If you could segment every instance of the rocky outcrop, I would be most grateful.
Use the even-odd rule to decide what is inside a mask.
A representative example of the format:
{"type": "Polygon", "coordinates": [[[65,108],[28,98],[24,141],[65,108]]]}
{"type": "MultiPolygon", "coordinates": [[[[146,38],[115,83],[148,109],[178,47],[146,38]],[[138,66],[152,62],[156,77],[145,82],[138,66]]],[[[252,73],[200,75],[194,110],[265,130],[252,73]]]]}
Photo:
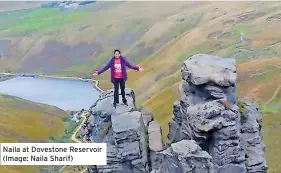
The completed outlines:
{"type": "Polygon", "coordinates": [[[190,173],[266,173],[267,167],[264,156],[265,152],[265,148],[262,137],[262,119],[257,106],[245,101],[238,101],[236,97],[236,73],[235,60],[230,58],[222,58],[210,55],[200,54],[191,57],[185,61],[182,70],[182,82],[179,87],[181,99],[173,104],[173,118],[169,123],[168,143],[164,144],[162,140],[162,134],[160,125],[149,111],[145,109],[137,110],[135,104],[135,99],[134,92],[130,89],[126,89],[126,95],[129,105],[127,106],[120,104],[115,110],[112,105],[113,97],[113,90],[109,90],[102,93],[98,101],[90,109],[90,115],[83,127],[81,132],[84,142],[107,142],[108,158],[106,166],[89,166],[88,172],[95,173],[190,173]]]}
{"type": "Polygon", "coordinates": [[[173,119],[169,124],[169,133],[168,138],[170,144],[183,140],[195,140],[200,147],[211,155],[214,166],[214,171],[218,173],[234,172],[235,173],[258,172],[266,172],[266,164],[264,158],[264,147],[261,136],[259,122],[260,116],[258,112],[254,112],[251,107],[246,107],[245,115],[241,117],[236,97],[236,75],[235,60],[230,58],[222,58],[204,54],[200,54],[191,57],[185,61],[182,70],[182,77],[183,81],[179,88],[181,99],[174,103],[174,114],[173,119]],[[251,126],[245,126],[245,123],[252,123],[251,126]],[[247,138],[248,134],[252,138],[247,138]]]}
{"type": "Polygon", "coordinates": [[[246,161],[246,167],[248,171],[248,173],[261,173],[266,172],[267,168],[265,159],[265,146],[263,142],[262,127],[262,118],[259,112],[258,111],[258,106],[250,103],[246,101],[239,101],[239,108],[241,115],[241,146],[243,149],[245,153],[246,161]]]}
{"type": "Polygon", "coordinates": [[[136,173],[149,172],[150,157],[149,156],[149,147],[148,140],[150,140],[153,147],[157,149],[161,148],[162,137],[160,131],[160,126],[155,125],[155,123],[150,124],[153,120],[152,114],[145,110],[138,111],[135,106],[135,99],[134,92],[130,89],[126,89],[126,95],[129,105],[127,106],[119,104],[116,109],[112,107],[113,95],[113,90],[109,90],[102,93],[98,101],[90,108],[90,115],[86,123],[87,125],[82,130],[84,135],[83,137],[86,141],[101,142],[107,143],[108,156],[107,165],[105,166],[89,166],[88,172],[109,173],[109,172],[124,173],[136,173]],[[156,139],[151,140],[148,130],[156,139]]]}

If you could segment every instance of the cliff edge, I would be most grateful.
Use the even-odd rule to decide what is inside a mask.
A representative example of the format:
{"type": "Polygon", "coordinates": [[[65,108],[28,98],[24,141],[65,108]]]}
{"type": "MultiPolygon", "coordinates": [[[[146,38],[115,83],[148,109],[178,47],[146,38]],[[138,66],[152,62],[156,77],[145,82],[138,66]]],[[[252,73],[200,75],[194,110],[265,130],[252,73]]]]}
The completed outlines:
{"type": "Polygon", "coordinates": [[[267,173],[267,168],[265,157],[265,145],[263,144],[262,129],[262,119],[257,106],[249,102],[236,99],[236,67],[235,60],[230,58],[222,58],[215,56],[203,54],[199,54],[188,58],[181,69],[182,73],[182,82],[179,87],[180,96],[180,100],[175,102],[173,108],[173,118],[169,123],[169,129],[168,140],[166,144],[163,143],[162,138],[161,128],[159,124],[148,110],[144,109],[138,110],[135,105],[135,95],[133,90],[126,88],[126,95],[130,106],[120,105],[115,109],[111,106],[113,99],[113,90],[108,90],[102,93],[99,99],[90,109],[90,114],[81,131],[83,142],[103,142],[107,143],[108,155],[107,166],[88,166],[88,172],[93,173],[209,173],[267,173]]]}

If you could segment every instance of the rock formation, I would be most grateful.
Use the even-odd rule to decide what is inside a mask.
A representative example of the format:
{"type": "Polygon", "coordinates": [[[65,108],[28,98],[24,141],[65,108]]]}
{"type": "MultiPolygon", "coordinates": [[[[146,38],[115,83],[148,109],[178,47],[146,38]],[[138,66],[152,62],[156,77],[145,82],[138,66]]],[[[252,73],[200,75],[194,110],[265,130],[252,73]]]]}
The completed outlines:
{"type": "Polygon", "coordinates": [[[241,145],[245,153],[246,161],[246,165],[248,172],[249,173],[262,173],[266,172],[267,168],[265,158],[264,160],[265,154],[265,146],[263,142],[262,127],[262,118],[259,112],[258,111],[258,106],[245,101],[244,102],[240,101],[239,104],[241,116],[241,145]]]}
{"type": "Polygon", "coordinates": [[[174,103],[173,119],[169,123],[169,131],[167,144],[163,144],[161,129],[159,123],[153,119],[153,115],[146,109],[137,110],[135,104],[135,99],[134,92],[130,89],[126,89],[126,96],[128,100],[129,106],[119,105],[115,110],[112,105],[113,97],[113,90],[109,90],[102,93],[98,101],[90,109],[90,115],[83,127],[81,133],[84,142],[107,142],[108,158],[106,166],[88,166],[88,172],[93,173],[197,173],[266,173],[267,169],[266,161],[264,157],[265,149],[262,138],[262,119],[257,106],[245,101],[238,101],[236,97],[236,73],[235,60],[230,58],[222,58],[210,55],[199,54],[189,58],[184,63],[182,70],[182,83],[179,87],[179,91],[181,96],[180,100],[174,103]]]}
{"type": "MultiPolygon", "coordinates": [[[[131,89],[126,89],[126,95],[129,105],[119,105],[115,110],[112,105],[113,90],[109,90],[101,94],[100,98],[90,110],[91,114],[83,131],[87,131],[89,133],[85,133],[84,139],[90,139],[93,141],[103,143],[107,143],[108,156],[107,165],[105,166],[89,166],[88,171],[91,172],[106,173],[110,172],[131,173],[135,173],[148,172],[148,155],[147,153],[148,139],[145,122],[141,112],[136,110],[134,93],[131,89]]],[[[146,114],[146,124],[149,124],[149,115],[146,114]]]]}
{"type": "Polygon", "coordinates": [[[173,119],[169,124],[169,144],[183,140],[195,140],[203,150],[207,151],[212,157],[212,161],[214,165],[214,172],[222,173],[231,172],[235,173],[258,172],[266,172],[266,165],[264,157],[264,146],[262,141],[261,128],[261,117],[258,112],[257,109],[248,104],[242,108],[238,106],[238,102],[236,98],[236,75],[235,60],[230,58],[222,58],[204,54],[200,54],[191,57],[185,61],[182,70],[182,77],[183,81],[179,88],[181,99],[174,103],[174,115],[173,119]]]}

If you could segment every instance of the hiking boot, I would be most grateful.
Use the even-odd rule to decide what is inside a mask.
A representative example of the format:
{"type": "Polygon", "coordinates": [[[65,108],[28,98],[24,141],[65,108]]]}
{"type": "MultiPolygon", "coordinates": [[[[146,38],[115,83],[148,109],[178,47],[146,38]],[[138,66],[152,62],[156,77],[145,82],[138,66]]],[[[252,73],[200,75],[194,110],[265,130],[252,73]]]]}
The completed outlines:
{"type": "Polygon", "coordinates": [[[127,101],[123,101],[124,105],[128,106],[128,105],[127,101]]]}
{"type": "Polygon", "coordinates": [[[113,107],[116,108],[117,107],[117,103],[113,103],[113,107]]]}

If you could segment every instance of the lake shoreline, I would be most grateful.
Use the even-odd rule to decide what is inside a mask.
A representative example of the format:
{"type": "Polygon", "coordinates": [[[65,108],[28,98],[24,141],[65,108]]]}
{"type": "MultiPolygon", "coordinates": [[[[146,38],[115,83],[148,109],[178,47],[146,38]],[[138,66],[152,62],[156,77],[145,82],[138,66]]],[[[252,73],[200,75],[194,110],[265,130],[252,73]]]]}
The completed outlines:
{"type": "Polygon", "coordinates": [[[7,73],[0,73],[0,82],[11,79],[15,77],[27,77],[40,78],[53,79],[70,80],[77,80],[85,82],[92,82],[94,86],[99,92],[102,92],[105,91],[98,86],[99,82],[98,80],[93,79],[89,78],[75,77],[58,76],[43,75],[37,74],[23,74],[7,73]],[[3,75],[4,77],[3,81],[2,79],[1,81],[3,75]]]}
{"type": "Polygon", "coordinates": [[[14,77],[12,76],[2,75],[1,73],[0,78],[0,82],[1,82],[12,79],[14,77]]]}
{"type": "Polygon", "coordinates": [[[0,89],[1,93],[7,95],[14,96],[31,101],[57,107],[65,111],[77,111],[83,109],[88,109],[95,101],[103,91],[99,86],[99,81],[90,78],[73,77],[69,77],[33,74],[22,74],[4,73],[0,73],[0,82],[0,89]]]}

